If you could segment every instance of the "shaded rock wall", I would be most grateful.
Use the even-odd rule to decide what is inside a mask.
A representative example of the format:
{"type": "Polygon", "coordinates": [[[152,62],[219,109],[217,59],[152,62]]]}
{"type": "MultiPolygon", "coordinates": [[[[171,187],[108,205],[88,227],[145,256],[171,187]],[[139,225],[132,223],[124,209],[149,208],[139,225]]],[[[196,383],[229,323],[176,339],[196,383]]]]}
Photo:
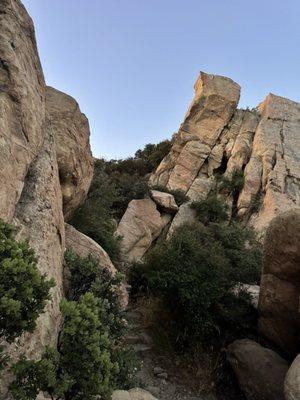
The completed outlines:
{"type": "Polygon", "coordinates": [[[299,310],[300,282],[300,209],[294,209],[281,214],[272,221],[266,233],[264,244],[263,259],[263,269],[261,281],[261,287],[259,299],[259,327],[261,334],[278,347],[283,352],[290,355],[295,355],[300,349],[300,315],[299,310]]]}

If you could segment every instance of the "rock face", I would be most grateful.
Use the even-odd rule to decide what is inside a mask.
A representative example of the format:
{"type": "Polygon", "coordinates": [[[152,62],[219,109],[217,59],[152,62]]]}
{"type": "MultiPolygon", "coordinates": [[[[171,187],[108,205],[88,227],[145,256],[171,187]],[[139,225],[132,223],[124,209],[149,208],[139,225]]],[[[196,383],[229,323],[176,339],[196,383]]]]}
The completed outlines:
{"type": "Polygon", "coordinates": [[[159,236],[168,221],[163,218],[157,208],[155,202],[148,198],[147,199],[133,200],[129,203],[128,207],[119,224],[117,229],[116,234],[122,238],[121,243],[121,248],[124,260],[127,261],[135,261],[140,259],[145,253],[151,245],[154,240],[159,236]]]}
{"type": "Polygon", "coordinates": [[[251,340],[246,339],[236,341],[229,346],[227,350],[227,357],[238,379],[241,389],[246,396],[247,400],[284,400],[284,382],[285,376],[288,370],[288,363],[273,351],[263,347],[251,340]]]}
{"type": "Polygon", "coordinates": [[[300,340],[299,336],[300,320],[299,308],[300,262],[300,209],[294,209],[281,214],[272,221],[266,233],[264,244],[263,257],[263,271],[261,281],[261,288],[259,302],[259,328],[261,333],[268,339],[277,345],[282,351],[293,354],[299,350],[300,340]]]}
{"type": "Polygon", "coordinates": [[[244,185],[238,197],[234,199],[228,199],[229,203],[235,202],[235,208],[240,219],[245,223],[253,226],[260,231],[264,231],[273,217],[283,211],[300,205],[299,191],[300,171],[298,156],[300,149],[300,104],[271,94],[254,111],[236,109],[241,88],[229,78],[201,73],[195,85],[195,96],[178,133],[175,137],[173,147],[150,178],[150,184],[164,186],[170,189],[179,189],[186,193],[192,200],[197,200],[209,194],[217,173],[230,177],[234,171],[240,171],[244,176],[244,185]]]}
{"type": "Polygon", "coordinates": [[[46,109],[49,115],[51,127],[55,135],[59,173],[63,197],[63,206],[65,219],[68,220],[79,205],[81,205],[89,188],[93,174],[93,159],[90,147],[89,138],[90,134],[88,121],[84,114],[82,114],[76,101],[71,97],[51,87],[47,87],[46,94],[46,109]]]}
{"type": "MultiPolygon", "coordinates": [[[[60,186],[60,180],[66,164],[74,180],[70,201],[66,201],[65,213],[67,217],[81,201],[87,192],[92,172],[88,125],[86,120],[75,106],[75,101],[71,100],[67,96],[46,87],[39,59],[32,20],[19,0],[0,0],[0,183],[0,218],[17,225],[18,239],[28,238],[31,246],[36,252],[39,270],[55,280],[56,285],[51,292],[52,298],[37,321],[37,327],[33,334],[24,334],[10,345],[6,345],[6,350],[13,360],[23,352],[30,358],[38,358],[46,345],[56,345],[61,322],[59,304],[63,294],[63,256],[65,249],[65,233],[61,191],[65,192],[64,180],[60,186]],[[56,97],[54,106],[49,96],[53,99],[52,95],[56,97]],[[59,117],[64,118],[64,123],[59,124],[59,117]],[[48,99],[46,108],[46,89],[48,99]]],[[[5,371],[0,378],[0,399],[6,396],[6,389],[9,377],[5,371]]]]}
{"type": "MultiPolygon", "coordinates": [[[[109,272],[113,276],[118,272],[110,259],[110,258],[103,248],[100,245],[90,238],[78,231],[72,226],[66,223],[65,225],[66,249],[71,251],[75,253],[81,257],[86,257],[90,255],[99,261],[99,264],[109,272]]],[[[125,309],[128,304],[128,294],[126,289],[124,285],[122,285],[119,292],[119,299],[121,307],[125,309]]]]}
{"type": "Polygon", "coordinates": [[[25,178],[30,164],[37,155],[42,145],[43,139],[43,127],[45,116],[45,83],[38,55],[33,25],[31,19],[20,1],[13,0],[1,0],[0,5],[0,114],[0,150],[1,154],[0,161],[0,217],[6,220],[11,220],[14,214],[16,205],[22,193],[25,178]]]}
{"type": "Polygon", "coordinates": [[[289,369],[285,379],[284,388],[285,400],[295,400],[300,399],[300,355],[298,355],[294,361],[289,369]]]}

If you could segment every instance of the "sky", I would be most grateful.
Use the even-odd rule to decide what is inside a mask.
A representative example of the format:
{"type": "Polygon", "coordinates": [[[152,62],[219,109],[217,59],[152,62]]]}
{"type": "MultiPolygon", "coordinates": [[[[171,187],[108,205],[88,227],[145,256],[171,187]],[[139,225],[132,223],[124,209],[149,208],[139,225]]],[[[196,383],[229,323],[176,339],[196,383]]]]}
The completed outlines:
{"type": "Polygon", "coordinates": [[[300,0],[85,0],[22,0],[34,21],[39,51],[47,84],[73,96],[89,119],[91,131],[91,144],[94,157],[121,158],[132,155],[147,143],[156,143],[172,136],[178,129],[193,95],[193,85],[200,71],[227,76],[242,85],[240,107],[254,107],[270,92],[300,102],[300,0]]]}

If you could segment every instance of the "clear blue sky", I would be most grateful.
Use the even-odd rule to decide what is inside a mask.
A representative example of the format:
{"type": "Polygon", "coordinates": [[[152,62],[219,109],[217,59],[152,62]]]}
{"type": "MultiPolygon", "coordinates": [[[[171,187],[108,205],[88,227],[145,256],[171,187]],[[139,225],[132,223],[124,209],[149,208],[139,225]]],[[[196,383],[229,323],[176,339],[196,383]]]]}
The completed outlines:
{"type": "Polygon", "coordinates": [[[193,84],[200,70],[230,77],[242,86],[241,106],[256,106],[269,91],[300,102],[300,0],[118,0],[22,0],[35,22],[39,51],[47,83],[75,97],[84,113],[88,116],[90,122],[92,147],[94,155],[115,158],[128,156],[148,142],[155,143],[171,136],[177,129],[193,96],[193,84]]]}

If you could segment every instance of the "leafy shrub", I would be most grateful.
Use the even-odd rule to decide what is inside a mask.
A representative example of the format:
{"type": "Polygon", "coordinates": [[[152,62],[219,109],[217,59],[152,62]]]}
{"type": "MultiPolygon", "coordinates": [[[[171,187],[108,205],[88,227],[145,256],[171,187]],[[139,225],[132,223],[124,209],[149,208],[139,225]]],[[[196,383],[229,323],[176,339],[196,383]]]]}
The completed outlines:
{"type": "Polygon", "coordinates": [[[33,249],[31,249],[27,241],[19,242],[14,238],[14,230],[12,226],[0,220],[0,336],[4,336],[10,343],[24,331],[32,332],[36,326],[36,320],[39,315],[44,309],[46,302],[50,299],[49,290],[54,284],[54,280],[47,280],[45,274],[41,275],[37,267],[37,260],[33,249]]]}
{"type": "Polygon", "coordinates": [[[75,227],[80,231],[93,239],[103,247],[114,261],[118,259],[120,253],[119,240],[114,236],[115,226],[113,219],[112,210],[113,204],[118,200],[118,194],[116,186],[111,181],[105,172],[103,162],[99,159],[95,164],[94,176],[92,182],[87,198],[83,206],[78,209],[70,222],[75,227]]]}
{"type": "Polygon", "coordinates": [[[230,177],[227,177],[223,175],[219,176],[217,180],[218,189],[221,191],[225,191],[228,192],[234,196],[240,192],[243,188],[244,184],[244,178],[243,171],[241,171],[235,170],[230,177]]]}
{"type": "Polygon", "coordinates": [[[221,199],[218,198],[216,194],[212,193],[207,198],[197,201],[191,202],[191,208],[195,210],[198,220],[204,224],[207,224],[211,222],[219,223],[228,220],[228,208],[221,199]]]}
{"type": "Polygon", "coordinates": [[[165,141],[160,142],[157,144],[146,144],[143,150],[138,150],[135,154],[135,159],[139,159],[144,160],[147,164],[148,168],[148,172],[151,172],[157,168],[157,167],[165,156],[170,152],[172,145],[172,141],[168,140],[163,140],[165,141]]]}
{"type": "Polygon", "coordinates": [[[176,203],[179,207],[180,206],[188,201],[189,201],[189,197],[182,191],[178,189],[174,190],[171,190],[164,186],[158,185],[154,185],[151,189],[163,192],[168,193],[173,195],[176,203]]]}
{"type": "Polygon", "coordinates": [[[167,140],[156,144],[147,144],[143,149],[136,152],[134,157],[130,157],[126,159],[105,161],[104,159],[99,159],[95,161],[94,175],[88,195],[85,202],[75,213],[70,223],[79,230],[93,239],[103,247],[114,261],[118,260],[120,253],[119,239],[114,235],[115,227],[115,219],[120,220],[127,208],[129,202],[133,199],[141,199],[148,195],[148,180],[147,175],[155,169],[162,159],[169,151],[171,147],[171,141],[167,140]]]}
{"type": "Polygon", "coordinates": [[[67,253],[66,258],[71,274],[71,281],[70,300],[62,300],[61,305],[61,311],[64,318],[64,325],[59,337],[58,352],[52,349],[47,349],[39,361],[30,361],[23,357],[11,368],[16,378],[10,386],[11,392],[16,400],[34,400],[39,391],[47,392],[53,399],[78,400],[93,400],[98,394],[103,399],[109,399],[112,391],[116,388],[127,388],[130,384],[135,366],[135,361],[130,350],[124,346],[125,322],[118,304],[117,290],[121,277],[112,278],[103,270],[96,260],[89,257],[83,259],[71,253],[67,253]]]}
{"type": "Polygon", "coordinates": [[[234,338],[252,329],[254,313],[252,308],[247,301],[247,293],[242,293],[237,297],[234,293],[234,287],[239,283],[255,283],[259,281],[261,262],[261,248],[252,229],[244,229],[236,223],[228,224],[224,204],[218,198],[210,196],[206,199],[193,205],[201,222],[183,225],[179,227],[168,241],[158,244],[147,254],[145,262],[136,266],[133,275],[133,286],[136,291],[136,282],[156,296],[161,296],[170,308],[177,326],[176,335],[182,339],[199,339],[205,341],[228,336],[234,338]]]}
{"type": "Polygon", "coordinates": [[[71,273],[70,282],[70,300],[78,301],[83,294],[90,292],[100,299],[105,299],[106,303],[106,314],[102,316],[102,324],[104,322],[112,338],[120,340],[124,337],[126,330],[124,323],[123,313],[120,309],[118,299],[118,294],[117,289],[123,280],[123,275],[119,274],[113,277],[107,269],[101,268],[97,260],[90,256],[82,258],[71,252],[67,251],[65,254],[65,259],[71,273]]]}

